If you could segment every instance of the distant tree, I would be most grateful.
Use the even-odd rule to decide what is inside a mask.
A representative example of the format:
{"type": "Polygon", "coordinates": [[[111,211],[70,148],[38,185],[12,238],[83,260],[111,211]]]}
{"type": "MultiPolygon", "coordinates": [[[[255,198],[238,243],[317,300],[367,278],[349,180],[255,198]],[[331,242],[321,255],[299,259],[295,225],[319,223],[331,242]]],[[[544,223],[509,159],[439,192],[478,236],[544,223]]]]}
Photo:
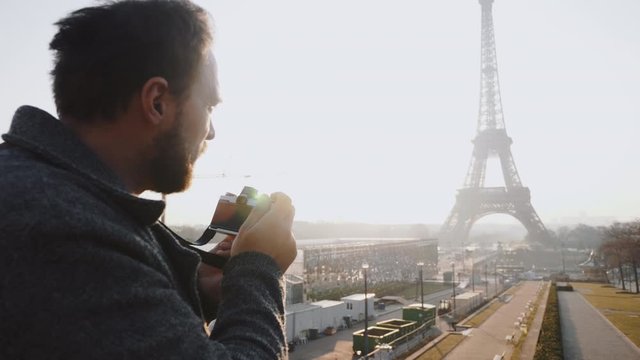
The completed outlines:
{"type": "Polygon", "coordinates": [[[545,248],[552,248],[556,249],[559,245],[558,238],[557,234],[552,230],[547,229],[547,237],[535,237],[531,236],[528,232],[523,239],[534,248],[540,249],[545,248]]]}
{"type": "Polygon", "coordinates": [[[566,240],[567,246],[579,249],[597,249],[602,243],[604,241],[606,228],[600,227],[594,227],[583,224],[579,224],[574,228],[572,229],[566,234],[567,238],[566,240]]]}
{"type": "Polygon", "coordinates": [[[626,265],[630,266],[633,274],[636,289],[636,293],[640,293],[640,283],[638,273],[638,265],[640,265],[640,220],[627,223],[615,223],[608,228],[605,232],[606,241],[601,245],[600,250],[608,266],[614,266],[618,268],[623,286],[623,290],[626,290],[625,284],[623,267],[626,265]]]}
{"type": "Polygon", "coordinates": [[[556,231],[551,230],[547,230],[548,236],[545,243],[541,243],[543,249],[552,249],[556,250],[560,248],[563,239],[562,234],[562,228],[566,228],[566,226],[560,228],[556,231]]]}
{"type": "Polygon", "coordinates": [[[611,239],[606,241],[601,245],[600,250],[606,267],[609,269],[617,268],[620,280],[622,284],[622,289],[626,290],[624,275],[622,268],[623,262],[619,247],[617,243],[614,239],[611,239]]]}
{"type": "Polygon", "coordinates": [[[555,231],[555,235],[559,241],[566,244],[568,242],[572,229],[567,226],[561,226],[555,231]]]}

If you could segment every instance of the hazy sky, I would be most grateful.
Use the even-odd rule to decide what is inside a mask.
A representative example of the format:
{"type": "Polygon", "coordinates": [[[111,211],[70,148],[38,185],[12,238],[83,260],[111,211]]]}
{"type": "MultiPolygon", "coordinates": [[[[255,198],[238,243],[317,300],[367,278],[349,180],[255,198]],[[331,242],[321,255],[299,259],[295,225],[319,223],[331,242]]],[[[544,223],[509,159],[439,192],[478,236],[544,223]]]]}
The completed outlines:
{"type": "MultiPolygon", "coordinates": [[[[198,164],[194,184],[186,194],[170,195],[167,216],[170,223],[207,223],[220,193],[240,190],[245,183],[266,192],[284,190],[294,199],[298,220],[349,221],[380,223],[442,223],[454,204],[456,189],[462,185],[472,150],[471,140],[475,135],[479,101],[480,7],[475,0],[405,1],[339,0],[311,1],[203,1],[196,2],[211,12],[215,20],[215,47],[224,102],[213,116],[217,136],[198,164]]],[[[624,219],[640,216],[640,142],[640,0],[496,0],[493,9],[503,106],[508,134],[513,138],[512,151],[523,183],[531,188],[533,205],[544,222],[575,221],[589,217],[609,216],[624,219]]],[[[48,74],[52,60],[47,46],[55,30],[52,24],[70,11],[95,2],[66,0],[52,1],[4,0],[0,8],[0,132],[7,131],[13,111],[21,104],[33,104],[54,113],[48,74]]],[[[497,166],[490,166],[487,185],[502,185],[497,166]]],[[[485,219],[500,221],[500,215],[485,219]]]]}

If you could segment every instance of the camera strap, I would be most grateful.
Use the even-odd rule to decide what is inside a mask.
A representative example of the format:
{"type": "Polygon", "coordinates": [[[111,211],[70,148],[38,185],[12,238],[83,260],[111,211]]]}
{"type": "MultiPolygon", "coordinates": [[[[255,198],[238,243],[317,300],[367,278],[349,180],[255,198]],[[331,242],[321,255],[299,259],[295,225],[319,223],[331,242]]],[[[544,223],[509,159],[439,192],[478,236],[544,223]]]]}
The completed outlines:
{"type": "Polygon", "coordinates": [[[191,242],[178,235],[165,224],[160,221],[157,222],[167,231],[182,245],[198,253],[203,263],[222,269],[228,260],[228,258],[226,257],[207,252],[194,246],[204,245],[210,241],[216,233],[216,231],[208,227],[200,238],[195,242],[191,242]]]}

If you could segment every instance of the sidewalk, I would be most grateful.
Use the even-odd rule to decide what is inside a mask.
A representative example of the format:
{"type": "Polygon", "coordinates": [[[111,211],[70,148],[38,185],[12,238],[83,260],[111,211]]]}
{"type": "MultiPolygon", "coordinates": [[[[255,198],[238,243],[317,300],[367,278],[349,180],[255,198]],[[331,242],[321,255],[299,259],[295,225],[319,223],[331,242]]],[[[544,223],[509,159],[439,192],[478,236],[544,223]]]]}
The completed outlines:
{"type": "Polygon", "coordinates": [[[519,326],[515,326],[521,314],[526,311],[526,307],[528,302],[534,303],[536,299],[536,293],[540,282],[535,282],[527,281],[522,284],[512,296],[508,302],[504,304],[490,317],[477,328],[471,328],[464,341],[452,350],[444,359],[475,360],[492,359],[495,355],[504,354],[506,359],[510,358],[514,349],[512,341],[506,341],[507,336],[517,336],[519,333],[519,326]]]}
{"type": "Polygon", "coordinates": [[[599,359],[640,359],[640,350],[621,333],[577,292],[563,292],[558,292],[563,349],[565,358],[572,359],[594,360],[599,359]]]}

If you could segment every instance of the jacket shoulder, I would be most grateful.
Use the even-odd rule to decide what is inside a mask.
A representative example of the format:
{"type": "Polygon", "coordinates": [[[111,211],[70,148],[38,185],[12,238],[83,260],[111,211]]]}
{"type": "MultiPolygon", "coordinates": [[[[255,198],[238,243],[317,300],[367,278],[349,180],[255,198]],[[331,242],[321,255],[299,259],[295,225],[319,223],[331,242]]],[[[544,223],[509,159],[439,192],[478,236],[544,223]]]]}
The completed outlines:
{"type": "Polygon", "coordinates": [[[0,150],[0,183],[0,213],[3,217],[14,218],[10,221],[17,221],[16,217],[39,218],[56,218],[64,221],[68,211],[78,216],[83,217],[98,212],[105,214],[108,209],[105,199],[80,176],[42,160],[36,155],[16,148],[8,147],[0,150]]]}

